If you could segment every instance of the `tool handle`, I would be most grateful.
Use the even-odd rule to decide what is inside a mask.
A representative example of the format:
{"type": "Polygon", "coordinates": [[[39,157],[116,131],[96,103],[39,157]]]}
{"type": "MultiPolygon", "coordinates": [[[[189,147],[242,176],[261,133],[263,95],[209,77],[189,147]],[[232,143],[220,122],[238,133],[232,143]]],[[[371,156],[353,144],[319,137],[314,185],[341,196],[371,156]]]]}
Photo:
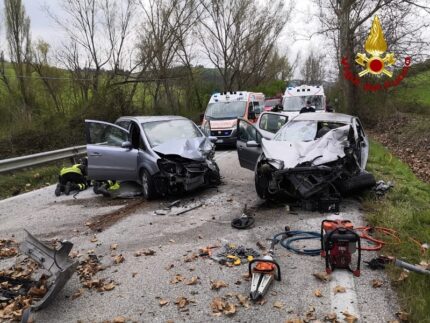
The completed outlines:
{"type": "Polygon", "coordinates": [[[249,275],[251,278],[252,272],[252,264],[256,263],[257,262],[265,262],[274,264],[277,268],[277,271],[275,277],[276,280],[281,281],[281,273],[279,264],[275,261],[274,260],[262,259],[254,259],[249,262],[249,275]]]}

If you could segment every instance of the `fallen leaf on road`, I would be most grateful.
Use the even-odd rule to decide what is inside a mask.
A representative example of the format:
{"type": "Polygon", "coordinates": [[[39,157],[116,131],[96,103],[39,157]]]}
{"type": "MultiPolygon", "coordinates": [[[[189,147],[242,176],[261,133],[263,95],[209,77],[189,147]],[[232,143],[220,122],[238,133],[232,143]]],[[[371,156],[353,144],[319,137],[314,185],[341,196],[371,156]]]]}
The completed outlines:
{"type": "Polygon", "coordinates": [[[236,296],[239,302],[243,307],[248,308],[249,308],[250,304],[249,302],[249,298],[248,297],[241,294],[237,294],[236,296]]]}
{"type": "Polygon", "coordinates": [[[398,312],[397,311],[396,316],[403,322],[408,322],[409,320],[409,315],[411,314],[404,312],[400,312],[402,311],[398,312]]]}
{"type": "Polygon", "coordinates": [[[323,297],[321,290],[318,289],[314,291],[314,296],[319,297],[323,297]]]}
{"type": "Polygon", "coordinates": [[[178,274],[176,274],[170,281],[171,284],[176,284],[185,280],[185,279],[182,275],[178,274]]]}
{"type": "Polygon", "coordinates": [[[220,297],[217,297],[212,300],[211,306],[213,313],[215,313],[222,312],[225,306],[225,301],[224,299],[220,297]]]}
{"type": "Polygon", "coordinates": [[[382,286],[384,282],[380,280],[376,279],[373,279],[371,282],[372,287],[374,288],[378,288],[382,286]]]}
{"type": "Polygon", "coordinates": [[[175,303],[178,307],[179,308],[181,309],[186,307],[189,303],[189,301],[186,297],[182,296],[178,298],[175,302],[175,303]]]}
{"type": "Polygon", "coordinates": [[[256,302],[261,306],[267,303],[267,300],[263,298],[264,299],[262,299],[259,301],[256,302]]]}
{"type": "Polygon", "coordinates": [[[224,308],[223,314],[224,313],[226,315],[232,315],[236,313],[236,306],[234,304],[228,303],[227,303],[225,307],[224,308]]]}
{"type": "Polygon", "coordinates": [[[256,244],[259,249],[263,251],[265,251],[267,249],[265,245],[260,241],[259,240],[256,244]]]}
{"type": "Polygon", "coordinates": [[[304,321],[302,319],[298,318],[292,318],[294,319],[289,319],[284,322],[286,323],[304,323],[304,321]]]}
{"type": "Polygon", "coordinates": [[[170,319],[165,322],[167,323],[174,323],[174,321],[170,319]]]}
{"type": "Polygon", "coordinates": [[[92,239],[90,241],[94,243],[97,242],[98,242],[97,236],[95,234],[92,239]]]}
{"type": "Polygon", "coordinates": [[[127,320],[123,317],[121,316],[117,316],[119,317],[115,317],[113,320],[113,323],[125,323],[126,321],[127,320]]]}
{"type": "Polygon", "coordinates": [[[167,299],[160,298],[162,299],[159,300],[159,304],[161,307],[170,303],[171,302],[167,299]]]}
{"type": "Polygon", "coordinates": [[[337,314],[333,312],[333,313],[326,314],[324,318],[324,321],[329,322],[335,323],[338,322],[337,319],[337,314]]]}
{"type": "Polygon", "coordinates": [[[29,295],[40,298],[44,296],[46,294],[47,290],[45,286],[43,285],[39,288],[35,287],[31,287],[29,291],[28,292],[29,295]]]}
{"type": "Polygon", "coordinates": [[[192,253],[192,254],[184,258],[184,262],[186,263],[191,262],[198,258],[198,255],[196,253],[192,253]]]}
{"type": "Polygon", "coordinates": [[[194,276],[188,281],[184,283],[187,285],[194,285],[198,283],[198,279],[200,279],[196,276],[194,276]]]}
{"type": "Polygon", "coordinates": [[[318,273],[313,273],[314,276],[319,279],[319,280],[324,281],[326,282],[331,280],[331,276],[325,272],[316,272],[318,273]]]}
{"type": "Polygon", "coordinates": [[[358,321],[358,318],[356,316],[352,314],[347,311],[342,311],[344,312],[340,312],[345,316],[344,319],[347,323],[354,323],[358,321]]]}
{"type": "Polygon", "coordinates": [[[214,280],[216,281],[211,281],[211,289],[219,290],[220,288],[224,287],[228,287],[228,286],[224,281],[220,280],[214,280]]]}
{"type": "Polygon", "coordinates": [[[168,241],[171,243],[175,243],[175,240],[171,239],[168,241]]]}
{"type": "Polygon", "coordinates": [[[247,273],[243,273],[242,276],[244,279],[244,280],[249,281],[250,281],[251,277],[249,274],[249,272],[245,272],[247,273]]]}
{"type": "Polygon", "coordinates": [[[118,244],[116,243],[112,244],[111,243],[110,249],[112,250],[116,250],[118,246],[118,244]]]}
{"type": "Polygon", "coordinates": [[[308,311],[305,315],[306,317],[306,321],[312,321],[316,320],[315,309],[314,307],[309,307],[308,311]]]}
{"type": "Polygon", "coordinates": [[[154,250],[150,249],[146,250],[144,250],[143,253],[145,256],[150,256],[155,255],[156,252],[154,250]]]}
{"type": "Polygon", "coordinates": [[[73,300],[79,297],[83,294],[83,289],[78,289],[71,297],[72,301],[73,300]]]}
{"type": "Polygon", "coordinates": [[[283,309],[284,308],[284,304],[282,303],[283,302],[277,301],[273,304],[273,307],[280,309],[283,309]]]}
{"type": "Polygon", "coordinates": [[[335,295],[338,293],[344,293],[346,292],[346,288],[340,285],[337,285],[333,290],[333,291],[335,295]]]}
{"type": "Polygon", "coordinates": [[[116,285],[115,284],[114,282],[109,282],[111,283],[104,284],[102,288],[103,288],[104,291],[110,291],[114,289],[116,285]]]}
{"type": "Polygon", "coordinates": [[[118,255],[114,257],[113,258],[115,264],[119,264],[124,262],[125,260],[124,256],[121,254],[119,255],[118,255]]]}

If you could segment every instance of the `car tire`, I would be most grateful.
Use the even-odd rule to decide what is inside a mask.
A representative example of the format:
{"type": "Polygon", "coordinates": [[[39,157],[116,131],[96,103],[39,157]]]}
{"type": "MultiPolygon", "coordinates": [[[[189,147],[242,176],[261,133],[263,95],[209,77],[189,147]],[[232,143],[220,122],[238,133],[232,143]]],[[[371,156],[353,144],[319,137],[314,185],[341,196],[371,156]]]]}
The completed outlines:
{"type": "Polygon", "coordinates": [[[255,174],[255,186],[257,194],[261,199],[268,199],[272,197],[273,195],[269,192],[268,187],[269,189],[269,179],[267,176],[267,174],[263,174],[257,170],[255,174]]]}
{"type": "Polygon", "coordinates": [[[143,197],[147,200],[151,200],[155,198],[157,194],[156,193],[155,185],[154,181],[152,177],[146,169],[143,169],[141,176],[142,187],[142,191],[143,197]]]}
{"type": "Polygon", "coordinates": [[[371,173],[364,171],[359,174],[343,181],[340,181],[337,186],[338,189],[341,194],[344,195],[350,194],[356,192],[373,187],[376,183],[376,181],[372,173],[371,173]]]}

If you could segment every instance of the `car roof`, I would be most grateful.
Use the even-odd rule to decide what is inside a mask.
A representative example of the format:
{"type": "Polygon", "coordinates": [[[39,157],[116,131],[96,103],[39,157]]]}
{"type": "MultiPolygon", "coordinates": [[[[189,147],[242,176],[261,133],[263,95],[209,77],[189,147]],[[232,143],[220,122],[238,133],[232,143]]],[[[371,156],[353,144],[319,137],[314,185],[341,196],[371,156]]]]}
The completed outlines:
{"type": "Polygon", "coordinates": [[[190,120],[186,118],[181,116],[167,115],[165,116],[125,116],[121,117],[116,121],[127,120],[132,120],[142,124],[143,123],[154,122],[161,121],[180,120],[190,120]]]}
{"type": "Polygon", "coordinates": [[[354,117],[350,115],[338,113],[322,112],[310,112],[306,113],[302,113],[295,117],[292,121],[321,121],[338,122],[350,124],[352,121],[354,117]]]}

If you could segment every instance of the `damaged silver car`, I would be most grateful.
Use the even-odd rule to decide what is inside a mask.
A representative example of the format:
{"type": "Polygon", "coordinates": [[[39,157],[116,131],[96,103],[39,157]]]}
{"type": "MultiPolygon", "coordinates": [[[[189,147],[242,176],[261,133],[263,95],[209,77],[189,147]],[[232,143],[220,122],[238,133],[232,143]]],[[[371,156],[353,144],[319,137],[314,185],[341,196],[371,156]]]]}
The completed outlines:
{"type": "Polygon", "coordinates": [[[140,117],[121,117],[113,124],[105,122],[92,120],[86,120],[86,131],[88,162],[88,178],[97,181],[111,180],[124,181],[135,181],[141,184],[143,196],[147,199],[183,191],[190,191],[205,185],[219,184],[220,178],[219,169],[214,159],[215,148],[213,143],[218,138],[205,136],[203,132],[189,119],[178,116],[144,116],[140,117]]]}
{"type": "Polygon", "coordinates": [[[255,185],[258,195],[262,198],[267,199],[281,193],[292,199],[306,201],[312,199],[322,200],[347,194],[373,186],[375,182],[373,175],[365,171],[369,148],[369,143],[360,121],[357,117],[335,113],[303,113],[286,123],[275,135],[271,140],[253,125],[243,119],[238,119],[238,135],[237,146],[240,165],[245,168],[255,171],[255,185]]]}

